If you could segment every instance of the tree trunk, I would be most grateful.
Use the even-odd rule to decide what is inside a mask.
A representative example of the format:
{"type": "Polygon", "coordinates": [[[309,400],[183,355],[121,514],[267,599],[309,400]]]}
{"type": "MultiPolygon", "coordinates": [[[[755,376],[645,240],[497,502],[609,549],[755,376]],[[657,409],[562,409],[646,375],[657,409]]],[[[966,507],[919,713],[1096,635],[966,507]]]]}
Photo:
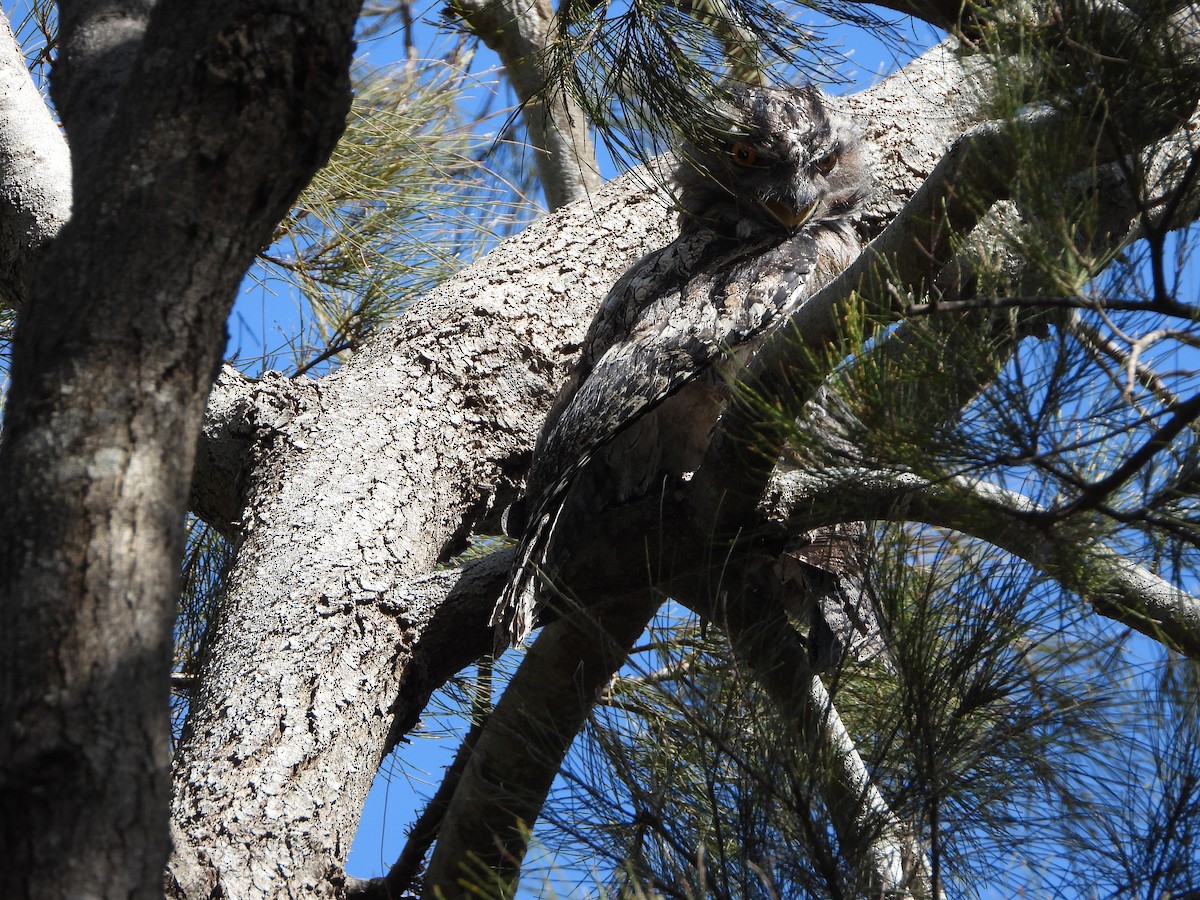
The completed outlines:
{"type": "MultiPolygon", "coordinates": [[[[168,688],[178,572],[195,437],[224,344],[226,319],[243,271],[340,135],[349,102],[348,72],[357,2],[299,2],[285,15],[272,3],[212,1],[156,6],[139,49],[129,54],[129,76],[97,129],[86,92],[65,94],[60,113],[78,147],[73,154],[74,212],[49,250],[18,324],[0,464],[0,701],[6,712],[0,725],[0,833],[12,896],[158,897],[168,849],[168,688]]],[[[80,77],[105,66],[110,43],[93,5],[63,3],[63,42],[74,56],[62,66],[80,77]],[[82,43],[71,28],[93,29],[82,43]]],[[[117,44],[142,30],[121,21],[117,44]]]]}
{"type": "Polygon", "coordinates": [[[501,58],[508,80],[520,103],[539,178],[548,206],[552,210],[594,194],[601,185],[589,123],[576,102],[564,91],[547,84],[548,73],[544,55],[555,39],[554,6],[547,0],[516,2],[512,0],[452,0],[447,6],[501,58]]]}

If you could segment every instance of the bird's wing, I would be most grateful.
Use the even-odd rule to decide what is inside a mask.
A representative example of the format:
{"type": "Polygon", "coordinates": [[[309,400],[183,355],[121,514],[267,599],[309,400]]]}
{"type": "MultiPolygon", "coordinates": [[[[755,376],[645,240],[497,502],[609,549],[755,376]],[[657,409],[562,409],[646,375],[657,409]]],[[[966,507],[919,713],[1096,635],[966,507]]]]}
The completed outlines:
{"type": "Polygon", "coordinates": [[[538,443],[526,493],[528,513],[512,576],[492,616],[500,642],[522,640],[533,626],[537,605],[537,576],[571,484],[596,451],[729,354],[759,338],[803,292],[816,261],[817,245],[811,235],[803,234],[742,246],[709,234],[706,239],[690,233],[638,264],[613,288],[592,325],[577,372],[565,397],[561,397],[538,443]]]}

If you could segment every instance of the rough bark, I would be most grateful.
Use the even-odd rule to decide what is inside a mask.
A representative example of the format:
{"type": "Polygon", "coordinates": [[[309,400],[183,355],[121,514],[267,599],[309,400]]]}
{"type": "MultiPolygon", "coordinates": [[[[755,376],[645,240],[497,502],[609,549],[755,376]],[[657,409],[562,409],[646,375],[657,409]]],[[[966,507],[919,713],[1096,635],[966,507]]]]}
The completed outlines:
{"type": "Polygon", "coordinates": [[[107,132],[122,101],[122,94],[136,65],[155,0],[67,0],[59,4],[58,54],[50,87],[55,105],[69,135],[72,160],[77,171],[81,171],[81,164],[103,149],[107,132]]]}
{"type": "MultiPolygon", "coordinates": [[[[158,5],[129,64],[129,75],[92,129],[84,93],[77,94],[65,119],[87,147],[73,156],[73,215],[50,247],[18,324],[0,464],[0,700],[6,712],[0,727],[0,845],[5,846],[9,891],[16,896],[159,896],[168,847],[168,692],[178,565],[195,436],[224,343],[224,324],[241,276],[303,185],[326,158],[341,130],[349,100],[349,67],[356,2],[305,2],[284,12],[272,3],[216,1],[158,5]]],[[[64,15],[62,41],[73,48],[75,72],[97,72],[111,48],[98,4],[71,4],[82,16],[64,15]],[[79,42],[71,29],[87,21],[90,39],[79,42]]],[[[113,22],[115,44],[127,46],[123,23],[113,22]]]]}

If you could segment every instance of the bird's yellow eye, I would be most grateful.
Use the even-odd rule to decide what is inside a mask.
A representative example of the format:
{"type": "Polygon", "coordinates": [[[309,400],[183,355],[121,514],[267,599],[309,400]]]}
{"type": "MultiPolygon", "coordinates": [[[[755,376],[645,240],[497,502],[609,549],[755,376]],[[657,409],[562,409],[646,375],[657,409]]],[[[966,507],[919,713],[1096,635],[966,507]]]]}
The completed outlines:
{"type": "Polygon", "coordinates": [[[837,150],[830,152],[826,155],[815,162],[813,167],[822,175],[828,175],[835,167],[839,158],[837,150]]]}
{"type": "Polygon", "coordinates": [[[757,158],[757,152],[753,145],[739,141],[732,144],[729,152],[734,161],[738,165],[747,167],[753,165],[757,158]]]}

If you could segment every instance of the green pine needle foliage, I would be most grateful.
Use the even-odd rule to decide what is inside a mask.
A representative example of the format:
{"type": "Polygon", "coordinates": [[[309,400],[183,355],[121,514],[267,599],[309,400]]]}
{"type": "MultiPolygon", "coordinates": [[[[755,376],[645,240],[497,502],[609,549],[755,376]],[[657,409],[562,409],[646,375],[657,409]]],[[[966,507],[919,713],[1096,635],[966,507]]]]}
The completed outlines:
{"type": "Polygon", "coordinates": [[[681,3],[642,2],[616,6],[580,0],[566,0],[558,6],[559,36],[545,54],[552,81],[576,99],[615,159],[643,161],[664,149],[663,140],[705,140],[704,124],[714,118],[705,111],[715,108],[721,85],[737,83],[839,82],[846,58],[826,36],[836,24],[853,25],[871,29],[887,39],[900,41],[881,16],[861,5],[824,2],[782,4],[752,0],[698,0],[681,3]]]}
{"type": "MultiPolygon", "coordinates": [[[[386,69],[358,68],[355,96],[345,132],[330,160],[304,192],[290,215],[281,223],[255,274],[265,286],[280,279],[301,291],[300,327],[286,337],[298,371],[347,355],[415,300],[471,260],[533,213],[521,189],[502,177],[509,145],[484,130],[488,122],[473,121],[465,111],[473,93],[491,89],[476,76],[467,75],[468,58],[453,55],[448,59],[403,62],[386,69]]],[[[502,125],[503,114],[491,116],[502,125]]]]}

